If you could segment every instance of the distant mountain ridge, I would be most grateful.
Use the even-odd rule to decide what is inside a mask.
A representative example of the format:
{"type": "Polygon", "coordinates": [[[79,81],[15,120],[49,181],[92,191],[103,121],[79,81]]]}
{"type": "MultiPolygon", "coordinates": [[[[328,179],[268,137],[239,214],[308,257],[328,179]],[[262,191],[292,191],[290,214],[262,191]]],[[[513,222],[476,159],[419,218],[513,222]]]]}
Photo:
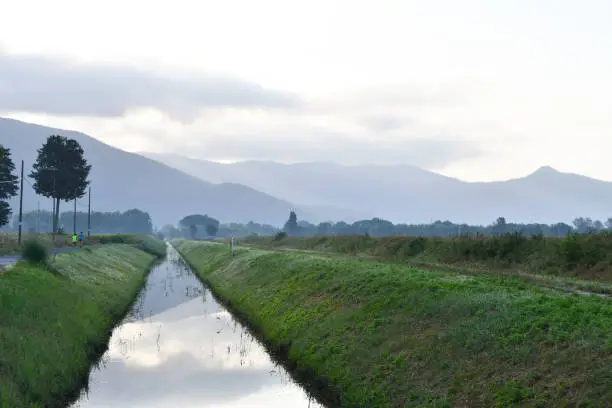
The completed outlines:
{"type": "Polygon", "coordinates": [[[486,182],[466,182],[409,165],[386,166],[368,165],[346,166],[330,163],[312,163],[284,164],[267,161],[251,161],[227,164],[188,158],[172,154],[140,153],[209,182],[237,182],[251,186],[260,191],[292,201],[313,205],[332,205],[338,207],[347,207],[396,222],[427,223],[440,219],[477,224],[489,224],[502,215],[509,221],[554,223],[559,222],[569,222],[578,217],[591,217],[595,219],[605,219],[612,215],[612,183],[576,174],[560,172],[549,166],[544,166],[524,177],[504,181],[486,182]]]}
{"type": "MultiPolygon", "coordinates": [[[[570,222],[579,216],[602,220],[612,216],[612,183],[570,173],[560,172],[546,165],[525,177],[495,182],[466,182],[409,165],[391,166],[364,165],[344,166],[332,163],[303,163],[290,165],[257,161],[223,164],[171,155],[128,153],[105,144],[85,134],[0,118],[0,143],[11,148],[16,165],[24,158],[27,174],[35,158],[36,151],[50,134],[57,133],[77,139],[83,146],[92,166],[92,209],[100,211],[125,210],[137,207],[150,213],[156,226],[175,222],[188,213],[207,213],[224,222],[245,222],[252,221],[280,226],[284,223],[290,210],[296,210],[300,219],[314,222],[364,219],[379,217],[398,223],[429,223],[436,220],[446,220],[476,224],[489,224],[502,215],[510,222],[570,222]]],[[[38,202],[45,209],[50,209],[51,200],[36,196],[27,182],[24,191],[24,210],[35,210],[38,202]]],[[[85,199],[78,203],[78,209],[83,210],[87,204],[85,199]]],[[[72,204],[62,203],[62,210],[72,210],[72,204]]],[[[16,198],[11,204],[17,208],[16,198]]]]}
{"type": "MultiPolygon", "coordinates": [[[[52,128],[0,117],[0,143],[11,149],[13,159],[19,169],[21,160],[25,160],[26,176],[35,160],[37,150],[48,136],[55,133],[75,139],[83,146],[87,159],[92,166],[92,209],[98,211],[122,211],[132,208],[138,208],[150,213],[155,225],[173,224],[186,215],[192,213],[207,213],[223,222],[245,222],[252,221],[282,226],[291,210],[297,210],[306,217],[316,221],[323,221],[336,214],[326,214],[326,211],[339,212],[334,208],[313,208],[312,210],[234,182],[219,184],[207,182],[169,166],[137,154],[126,152],[103,143],[83,133],[52,128]]],[[[51,209],[51,200],[37,196],[28,184],[27,176],[24,188],[24,211],[35,210],[39,202],[42,209],[51,209]]],[[[72,210],[73,204],[62,202],[60,211],[72,210]]],[[[86,196],[78,205],[78,210],[86,210],[86,196]]],[[[18,200],[14,199],[11,203],[15,213],[18,207],[18,200]]]]}

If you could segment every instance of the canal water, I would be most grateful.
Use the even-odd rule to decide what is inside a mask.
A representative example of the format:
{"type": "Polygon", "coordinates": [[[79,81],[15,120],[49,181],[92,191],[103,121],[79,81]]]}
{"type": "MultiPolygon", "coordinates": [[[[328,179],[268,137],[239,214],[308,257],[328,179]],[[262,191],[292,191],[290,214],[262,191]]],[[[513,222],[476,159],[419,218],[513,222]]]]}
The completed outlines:
{"type": "Polygon", "coordinates": [[[88,389],[71,408],[140,408],[171,408],[288,407],[323,408],[296,383],[282,367],[274,363],[264,348],[224,307],[217,303],[209,291],[196,277],[174,248],[168,247],[168,258],[153,269],[131,312],[113,332],[106,352],[97,366],[91,370],[88,389]]]}

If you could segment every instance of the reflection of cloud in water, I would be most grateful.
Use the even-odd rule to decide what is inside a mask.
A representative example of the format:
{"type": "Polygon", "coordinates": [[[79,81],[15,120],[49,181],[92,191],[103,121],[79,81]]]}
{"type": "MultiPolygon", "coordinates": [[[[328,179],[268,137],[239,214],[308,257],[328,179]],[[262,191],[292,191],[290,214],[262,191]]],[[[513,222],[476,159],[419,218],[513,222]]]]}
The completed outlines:
{"type": "MultiPolygon", "coordinates": [[[[88,395],[74,407],[145,407],[149,408],[174,407],[309,407],[308,398],[302,389],[293,383],[287,373],[273,363],[261,345],[221,307],[195,277],[178,264],[166,262],[153,269],[149,277],[148,288],[135,305],[135,310],[122,326],[115,328],[101,369],[92,371],[88,395]]],[[[176,256],[171,249],[170,258],[176,256]]],[[[320,406],[312,402],[310,407],[320,406]]]]}
{"type": "Polygon", "coordinates": [[[107,354],[111,359],[124,359],[127,366],[138,365],[152,367],[163,363],[177,353],[191,353],[193,360],[192,364],[209,369],[229,369],[243,367],[247,365],[257,368],[268,368],[273,367],[264,349],[243,329],[238,325],[234,325],[230,314],[226,311],[202,314],[202,301],[196,298],[143,321],[127,323],[114,331],[107,354]]]}
{"type": "MultiPolygon", "coordinates": [[[[292,390],[285,387],[265,369],[236,371],[198,369],[198,365],[189,353],[174,354],[162,364],[153,368],[139,367],[129,367],[120,360],[111,362],[91,386],[91,400],[82,407],[150,407],[154,406],[177,407],[211,407],[223,402],[229,402],[240,399],[256,398],[260,390],[267,396],[271,389],[273,394],[285,398],[287,394],[296,394],[291,400],[304,401],[299,389],[292,390]]],[[[266,402],[267,406],[274,406],[266,402]]]]}

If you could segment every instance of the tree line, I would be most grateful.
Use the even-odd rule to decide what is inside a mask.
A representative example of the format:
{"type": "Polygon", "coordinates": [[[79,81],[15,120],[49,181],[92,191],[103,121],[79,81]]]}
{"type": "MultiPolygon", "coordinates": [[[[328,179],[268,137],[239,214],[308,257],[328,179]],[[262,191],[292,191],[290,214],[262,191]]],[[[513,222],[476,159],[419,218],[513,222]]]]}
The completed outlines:
{"type": "MultiPolygon", "coordinates": [[[[33,180],[33,187],[37,195],[53,199],[52,226],[52,232],[58,231],[60,211],[60,201],[70,201],[84,197],[90,183],[89,178],[91,167],[86,160],[84,150],[76,140],[58,135],[50,135],[37,151],[37,157],[28,176],[33,180]]],[[[19,178],[15,172],[16,168],[9,149],[0,144],[0,228],[10,223],[12,212],[7,200],[16,196],[19,192],[19,178]]]]}
{"type": "Polygon", "coordinates": [[[326,222],[318,224],[313,224],[306,221],[298,221],[296,213],[292,211],[282,230],[277,231],[288,235],[299,236],[326,235],[359,235],[382,236],[446,236],[469,235],[483,235],[488,236],[512,233],[521,233],[527,235],[539,235],[553,237],[565,236],[572,232],[581,233],[604,231],[612,231],[612,218],[602,221],[581,217],[575,219],[571,225],[561,222],[553,224],[533,223],[517,223],[507,222],[504,217],[500,217],[489,225],[470,225],[463,223],[459,224],[448,221],[439,220],[428,224],[407,224],[403,223],[395,224],[381,218],[375,218],[368,220],[361,220],[350,224],[345,222],[326,222]]]}
{"type": "MultiPolygon", "coordinates": [[[[106,212],[92,211],[90,220],[87,212],[76,212],[76,232],[86,232],[88,228],[88,221],[91,221],[91,233],[138,234],[153,234],[153,225],[151,217],[148,213],[138,209],[133,209],[122,212],[117,211],[111,212],[106,212]]],[[[23,226],[24,230],[29,232],[48,233],[53,232],[53,211],[40,210],[42,211],[29,211],[23,213],[23,226]]],[[[74,212],[71,211],[61,212],[58,221],[58,231],[72,231],[74,220],[74,212]]],[[[18,217],[14,215],[11,229],[16,231],[18,227],[18,217]]]]}
{"type": "Polygon", "coordinates": [[[471,225],[463,223],[459,224],[448,221],[439,220],[428,224],[409,224],[403,223],[395,224],[390,221],[380,218],[375,218],[368,220],[361,220],[353,223],[339,222],[328,222],[313,224],[306,221],[298,221],[296,213],[292,211],[288,220],[280,232],[293,236],[332,235],[358,235],[381,236],[446,236],[469,235],[494,235],[518,232],[528,235],[563,236],[574,230],[573,226],[563,223],[557,223],[552,225],[535,223],[531,224],[507,223],[504,217],[500,217],[490,225],[471,225]]]}
{"type": "Polygon", "coordinates": [[[280,230],[276,227],[271,225],[252,222],[246,224],[236,223],[231,223],[221,224],[217,219],[205,214],[192,214],[182,218],[179,222],[177,226],[171,225],[166,225],[158,231],[159,235],[168,238],[177,238],[208,239],[218,237],[245,236],[252,235],[271,236],[276,234],[280,230]]]}
{"type": "Polygon", "coordinates": [[[558,237],[565,236],[571,233],[586,233],[592,231],[612,231],[612,217],[603,222],[582,217],[574,219],[572,225],[565,223],[546,224],[540,223],[508,223],[504,217],[500,217],[489,225],[470,225],[463,223],[454,223],[450,221],[437,221],[427,224],[410,224],[402,223],[396,224],[381,218],[375,218],[368,220],[362,220],[351,223],[341,222],[326,222],[314,224],[307,221],[299,220],[295,212],[291,211],[288,220],[281,229],[272,225],[252,222],[246,224],[238,223],[221,224],[215,219],[209,216],[198,216],[203,218],[191,216],[183,218],[177,227],[168,225],[161,229],[160,233],[167,237],[179,237],[200,239],[213,237],[248,236],[273,236],[280,233],[292,236],[337,235],[401,236],[439,236],[478,235],[490,236],[511,233],[521,233],[527,235],[539,235],[551,237],[558,237]],[[207,232],[206,226],[208,220],[213,220],[214,228],[207,232]]]}

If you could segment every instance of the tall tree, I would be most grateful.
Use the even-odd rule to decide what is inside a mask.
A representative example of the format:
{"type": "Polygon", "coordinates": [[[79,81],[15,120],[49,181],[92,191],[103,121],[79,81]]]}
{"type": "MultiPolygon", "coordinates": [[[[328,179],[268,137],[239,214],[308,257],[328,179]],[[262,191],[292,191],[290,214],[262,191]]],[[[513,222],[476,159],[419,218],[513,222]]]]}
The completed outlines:
{"type": "Polygon", "coordinates": [[[54,199],[54,215],[53,230],[57,232],[60,200],[68,201],[83,197],[89,185],[88,179],[91,167],[87,162],[83,149],[77,141],[60,135],[50,135],[38,151],[38,155],[32,171],[29,175],[34,181],[34,188],[37,194],[54,199]]]}
{"type": "Polygon", "coordinates": [[[507,228],[507,223],[505,217],[498,217],[492,227],[493,233],[496,235],[500,235],[505,233],[507,228]]]}
{"type": "Polygon", "coordinates": [[[291,210],[288,221],[285,224],[283,230],[289,235],[293,235],[297,233],[299,227],[298,225],[296,212],[292,211],[291,210]]]}
{"type": "Polygon", "coordinates": [[[149,214],[145,212],[138,209],[131,209],[121,214],[124,220],[123,224],[133,233],[146,234],[153,234],[153,226],[152,221],[149,214]]]}
{"type": "Polygon", "coordinates": [[[19,178],[14,174],[15,166],[11,156],[10,149],[6,148],[0,144],[0,227],[4,226],[9,223],[11,212],[10,206],[6,200],[15,196],[16,196],[19,190],[18,183],[19,178]]]}

